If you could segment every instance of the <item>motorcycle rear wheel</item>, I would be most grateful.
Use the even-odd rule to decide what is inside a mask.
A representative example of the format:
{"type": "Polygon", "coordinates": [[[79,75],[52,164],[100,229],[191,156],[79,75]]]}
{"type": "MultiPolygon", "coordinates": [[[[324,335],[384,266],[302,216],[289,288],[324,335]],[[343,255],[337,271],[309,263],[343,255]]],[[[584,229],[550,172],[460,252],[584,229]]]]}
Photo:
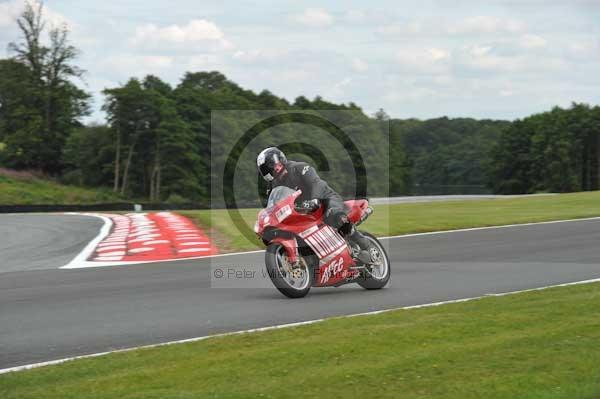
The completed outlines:
{"type": "Polygon", "coordinates": [[[363,275],[358,279],[357,283],[362,287],[368,290],[374,290],[383,288],[388,284],[390,277],[391,271],[389,258],[387,253],[377,238],[369,233],[361,232],[371,243],[372,246],[378,250],[382,261],[377,265],[377,269],[373,268],[372,272],[365,271],[363,275]]]}
{"type": "Polygon", "coordinates": [[[284,295],[290,298],[301,298],[307,295],[312,286],[314,278],[314,268],[310,266],[307,260],[301,258],[299,267],[292,269],[287,259],[287,255],[284,247],[280,244],[270,244],[267,248],[265,255],[265,263],[268,275],[276,288],[284,295]]]}

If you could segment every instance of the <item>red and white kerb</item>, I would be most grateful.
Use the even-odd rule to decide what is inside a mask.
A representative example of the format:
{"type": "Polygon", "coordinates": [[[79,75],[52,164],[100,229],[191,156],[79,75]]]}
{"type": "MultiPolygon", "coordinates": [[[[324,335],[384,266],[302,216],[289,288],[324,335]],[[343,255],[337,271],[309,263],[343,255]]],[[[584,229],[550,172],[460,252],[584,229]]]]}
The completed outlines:
{"type": "Polygon", "coordinates": [[[123,215],[104,215],[112,220],[113,228],[106,238],[99,243],[88,261],[106,262],[123,261],[156,261],[213,255],[219,253],[204,232],[193,224],[190,220],[180,215],[169,212],[161,212],[157,213],[139,213],[123,215]]]}

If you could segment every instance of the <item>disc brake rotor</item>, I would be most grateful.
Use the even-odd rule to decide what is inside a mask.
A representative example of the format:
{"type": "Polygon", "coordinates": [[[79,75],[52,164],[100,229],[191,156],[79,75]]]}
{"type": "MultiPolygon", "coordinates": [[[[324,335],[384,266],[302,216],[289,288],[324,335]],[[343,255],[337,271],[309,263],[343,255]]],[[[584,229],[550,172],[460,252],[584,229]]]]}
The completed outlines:
{"type": "Polygon", "coordinates": [[[290,273],[293,279],[299,279],[303,278],[303,270],[299,267],[297,267],[292,269],[291,273],[290,273]]]}
{"type": "Polygon", "coordinates": [[[304,258],[300,258],[297,264],[293,265],[290,263],[288,257],[285,255],[281,255],[281,265],[287,275],[288,280],[294,285],[298,280],[303,280],[305,276],[304,266],[306,266],[304,258]]]}
{"type": "Polygon", "coordinates": [[[380,252],[378,248],[374,247],[371,247],[369,250],[372,262],[375,264],[381,264],[382,261],[382,257],[380,252]]]}

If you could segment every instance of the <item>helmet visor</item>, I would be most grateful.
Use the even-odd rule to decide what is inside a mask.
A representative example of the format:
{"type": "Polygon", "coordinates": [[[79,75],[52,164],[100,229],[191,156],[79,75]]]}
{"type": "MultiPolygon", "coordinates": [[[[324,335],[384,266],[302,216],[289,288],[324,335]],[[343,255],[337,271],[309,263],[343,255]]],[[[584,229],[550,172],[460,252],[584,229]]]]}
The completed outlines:
{"type": "Polygon", "coordinates": [[[259,171],[262,176],[264,179],[269,181],[273,180],[273,176],[271,168],[267,165],[267,162],[265,162],[259,166],[259,171]]]}

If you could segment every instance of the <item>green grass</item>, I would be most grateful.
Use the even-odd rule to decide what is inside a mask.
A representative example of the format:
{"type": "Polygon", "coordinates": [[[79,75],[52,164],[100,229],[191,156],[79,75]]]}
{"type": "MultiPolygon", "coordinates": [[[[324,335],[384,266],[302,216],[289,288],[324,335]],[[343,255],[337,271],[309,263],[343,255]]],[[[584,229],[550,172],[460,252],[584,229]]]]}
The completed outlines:
{"type": "MultiPolygon", "coordinates": [[[[247,238],[239,231],[233,222],[229,214],[227,210],[217,210],[178,211],[178,213],[188,217],[201,226],[208,228],[208,233],[212,240],[222,252],[231,252],[243,250],[250,250],[262,248],[264,247],[260,241],[253,235],[247,238]]],[[[240,213],[242,220],[252,229],[258,213],[259,209],[241,209],[240,213]]]]}
{"type": "Polygon", "coordinates": [[[0,205],[25,205],[42,204],[46,205],[53,204],[89,204],[111,202],[118,202],[123,200],[120,196],[108,190],[92,189],[88,189],[79,187],[62,185],[52,181],[30,176],[14,178],[0,173],[0,205]]]}
{"type": "MultiPolygon", "coordinates": [[[[385,205],[374,206],[374,213],[361,228],[381,236],[487,226],[600,216],[600,192],[580,193],[507,199],[497,199],[470,201],[454,201],[385,205]]],[[[225,250],[237,251],[261,248],[261,243],[253,238],[249,239],[241,235],[225,210],[204,210],[181,212],[205,226],[209,226],[214,239],[225,250]]],[[[241,211],[242,218],[249,227],[253,226],[258,210],[247,209],[241,211]]]]}
{"type": "Polygon", "coordinates": [[[308,326],[215,338],[199,342],[120,353],[22,372],[0,375],[0,395],[3,399],[20,398],[124,398],[254,398],[258,397],[287,398],[305,397],[350,398],[442,398],[446,399],[493,398],[600,398],[600,284],[588,284],[485,299],[436,307],[397,311],[371,316],[334,319],[308,326]]]}

